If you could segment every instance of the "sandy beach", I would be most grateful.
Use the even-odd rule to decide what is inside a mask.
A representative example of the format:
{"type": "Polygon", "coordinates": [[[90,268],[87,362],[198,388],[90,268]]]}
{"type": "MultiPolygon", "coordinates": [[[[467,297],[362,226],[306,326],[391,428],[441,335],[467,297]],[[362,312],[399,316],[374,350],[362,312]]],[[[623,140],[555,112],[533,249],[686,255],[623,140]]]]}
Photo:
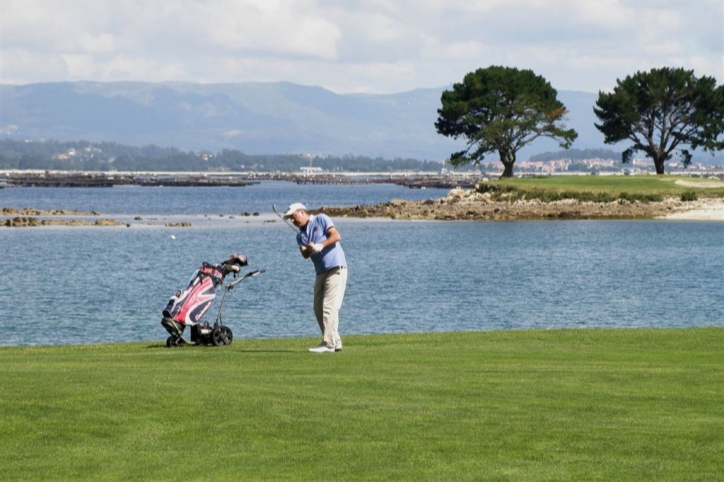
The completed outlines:
{"type": "MultiPolygon", "coordinates": [[[[696,202],[698,205],[693,209],[681,212],[674,213],[664,217],[668,219],[693,220],[724,221],[724,199],[718,199],[709,199],[696,202]]],[[[702,189],[724,187],[724,182],[718,181],[694,182],[679,180],[674,184],[702,189]]]]}
{"type": "Polygon", "coordinates": [[[724,221],[724,200],[708,200],[697,202],[698,206],[691,210],[674,213],[663,217],[666,219],[679,220],[694,220],[717,221],[724,221]]]}

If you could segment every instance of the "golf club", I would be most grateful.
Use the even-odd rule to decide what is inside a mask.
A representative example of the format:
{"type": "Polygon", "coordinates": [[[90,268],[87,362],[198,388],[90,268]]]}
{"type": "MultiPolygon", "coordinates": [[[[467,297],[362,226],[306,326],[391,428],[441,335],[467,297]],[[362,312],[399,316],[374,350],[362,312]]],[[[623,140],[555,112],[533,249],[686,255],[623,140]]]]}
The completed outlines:
{"type": "Polygon", "coordinates": [[[295,231],[295,233],[298,233],[299,231],[289,220],[283,217],[276,209],[276,208],[274,204],[272,204],[272,208],[275,214],[287,224],[291,229],[295,231]]]}
{"type": "MultiPolygon", "coordinates": [[[[302,239],[305,243],[308,242],[308,238],[305,235],[303,231],[299,229],[295,226],[287,219],[277,211],[275,206],[276,205],[272,204],[272,208],[275,214],[283,220],[295,233],[302,234],[302,239]]],[[[314,227],[312,232],[314,233],[317,232],[318,228],[314,227]]]]}

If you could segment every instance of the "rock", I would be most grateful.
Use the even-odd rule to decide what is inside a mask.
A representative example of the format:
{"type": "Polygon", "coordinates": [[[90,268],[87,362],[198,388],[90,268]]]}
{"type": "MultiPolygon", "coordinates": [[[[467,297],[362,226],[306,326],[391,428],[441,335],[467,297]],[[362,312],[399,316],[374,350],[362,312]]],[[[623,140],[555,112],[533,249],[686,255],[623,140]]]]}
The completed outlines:
{"type": "Polygon", "coordinates": [[[546,219],[630,219],[653,218],[670,214],[675,211],[692,209],[677,200],[667,199],[661,202],[646,203],[642,202],[634,203],[624,199],[610,202],[583,202],[573,199],[567,199],[551,202],[544,202],[538,199],[526,200],[518,200],[514,202],[494,200],[490,192],[483,193],[467,191],[459,201],[449,202],[450,197],[434,200],[399,202],[390,202],[374,205],[347,207],[325,207],[319,210],[331,216],[367,218],[374,217],[395,219],[464,220],[523,220],[546,219]]]}
{"type": "Polygon", "coordinates": [[[100,219],[96,221],[95,220],[95,225],[98,226],[117,226],[121,223],[113,219],[100,219]]]}
{"type": "Polygon", "coordinates": [[[26,227],[49,226],[117,226],[121,223],[113,219],[100,219],[95,221],[80,219],[43,219],[31,216],[20,216],[5,221],[4,225],[7,227],[26,227]]]}

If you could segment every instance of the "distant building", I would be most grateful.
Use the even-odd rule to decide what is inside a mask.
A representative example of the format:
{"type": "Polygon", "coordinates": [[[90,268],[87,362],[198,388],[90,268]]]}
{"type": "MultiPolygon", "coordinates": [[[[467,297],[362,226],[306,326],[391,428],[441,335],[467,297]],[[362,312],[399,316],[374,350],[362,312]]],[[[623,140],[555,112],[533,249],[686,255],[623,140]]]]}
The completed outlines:
{"type": "Polygon", "coordinates": [[[322,173],[322,167],[317,167],[305,166],[300,168],[303,174],[317,174],[322,173]]]}

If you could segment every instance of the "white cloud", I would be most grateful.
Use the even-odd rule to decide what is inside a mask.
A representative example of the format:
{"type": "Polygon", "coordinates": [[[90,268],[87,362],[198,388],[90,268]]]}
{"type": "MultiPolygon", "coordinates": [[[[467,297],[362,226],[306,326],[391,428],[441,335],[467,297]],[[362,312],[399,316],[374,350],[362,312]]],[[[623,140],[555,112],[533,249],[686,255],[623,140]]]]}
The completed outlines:
{"type": "Polygon", "coordinates": [[[439,60],[453,60],[458,59],[473,62],[484,57],[489,54],[490,50],[485,44],[475,41],[463,41],[444,44],[441,45],[439,42],[430,42],[427,46],[426,51],[427,57],[439,60]]]}
{"type": "Polygon", "coordinates": [[[592,2],[562,1],[561,9],[571,9],[572,15],[570,20],[577,23],[581,23],[587,26],[591,26],[608,29],[615,31],[620,31],[624,29],[633,27],[636,22],[636,10],[629,6],[623,5],[624,2],[617,0],[600,0],[592,2]]]}
{"type": "Polygon", "coordinates": [[[265,52],[276,55],[306,56],[332,60],[336,57],[336,43],[342,33],[336,25],[315,12],[314,2],[289,0],[281,1],[253,1],[241,2],[233,0],[213,0],[204,4],[194,3],[193,7],[185,14],[184,22],[189,33],[197,32],[200,39],[209,41],[210,45],[232,52],[265,52]]]}
{"type": "Polygon", "coordinates": [[[724,82],[724,4],[719,0],[590,0],[348,0],[84,0],[3,0],[1,25],[2,83],[19,83],[85,79],[105,81],[115,80],[215,82],[284,81],[323,86],[339,92],[391,92],[423,87],[437,87],[460,81],[467,72],[494,64],[530,69],[547,78],[556,89],[595,91],[611,88],[617,79],[650,67],[673,66],[694,69],[697,75],[710,75],[724,82]]]}

